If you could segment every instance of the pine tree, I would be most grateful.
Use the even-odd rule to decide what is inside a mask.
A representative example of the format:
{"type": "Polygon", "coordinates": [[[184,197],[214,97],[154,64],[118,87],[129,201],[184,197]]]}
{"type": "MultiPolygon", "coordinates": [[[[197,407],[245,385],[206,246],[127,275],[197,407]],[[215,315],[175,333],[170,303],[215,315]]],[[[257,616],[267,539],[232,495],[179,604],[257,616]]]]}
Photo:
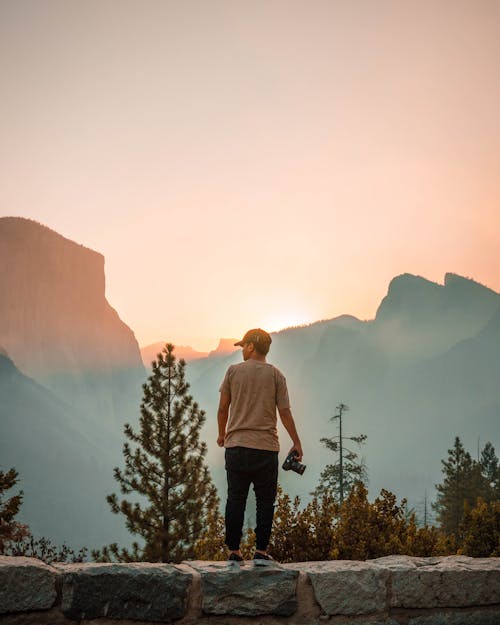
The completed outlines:
{"type": "Polygon", "coordinates": [[[205,420],[205,415],[188,393],[189,385],[185,380],[185,361],[174,356],[174,346],[168,343],[152,364],[152,373],[143,387],[143,400],[141,406],[140,429],[137,434],[128,423],[124,429],[126,437],[137,445],[134,450],[128,441],[124,443],[123,450],[126,470],[114,469],[114,477],[119,482],[122,495],[135,493],[137,501],[118,500],[116,494],[108,495],[107,500],[114,513],[125,515],[127,530],[143,539],[144,545],[134,542],[131,550],[121,549],[115,544],[92,553],[95,560],[107,561],[113,558],[122,561],[178,562],[195,556],[194,546],[205,525],[208,513],[214,504],[214,490],[205,461],[206,444],[200,441],[200,429],[205,420]]]}
{"type": "Polygon", "coordinates": [[[345,441],[349,440],[359,445],[363,444],[368,437],[363,434],[356,436],[344,436],[343,431],[343,413],[349,410],[347,405],[341,403],[336,407],[337,413],[330,420],[339,420],[339,435],[329,438],[321,438],[320,441],[331,451],[338,454],[338,461],[325,467],[320,476],[320,484],[311,494],[317,497],[333,493],[341,504],[356,482],[365,482],[367,477],[366,467],[362,461],[358,460],[358,454],[345,446],[345,441]]]}
{"type": "Polygon", "coordinates": [[[26,525],[21,524],[13,519],[18,513],[22,503],[23,495],[22,491],[8,499],[4,499],[4,493],[14,487],[19,481],[17,472],[13,467],[6,472],[0,471],[0,554],[4,554],[13,543],[22,539],[28,535],[29,531],[26,525]]]}
{"type": "Polygon", "coordinates": [[[481,472],[481,465],[474,461],[471,456],[464,448],[460,438],[456,436],[453,448],[448,451],[449,456],[447,460],[442,460],[444,479],[442,483],[435,485],[438,493],[436,502],[431,505],[437,514],[437,519],[445,533],[457,536],[460,524],[464,514],[465,506],[472,507],[477,497],[483,495],[486,487],[486,481],[481,472]]]}
{"type": "Polygon", "coordinates": [[[481,472],[486,482],[486,490],[485,497],[486,501],[500,501],[500,468],[498,458],[495,453],[495,449],[491,442],[487,442],[482,451],[479,463],[481,468],[481,472]]]}

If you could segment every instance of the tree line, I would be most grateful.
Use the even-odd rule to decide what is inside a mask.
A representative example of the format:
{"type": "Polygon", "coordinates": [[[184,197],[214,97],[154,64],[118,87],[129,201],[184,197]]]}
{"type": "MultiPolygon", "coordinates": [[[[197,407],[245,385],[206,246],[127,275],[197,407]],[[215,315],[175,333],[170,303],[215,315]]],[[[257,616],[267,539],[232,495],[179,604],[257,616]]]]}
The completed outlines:
{"type": "MultiPolygon", "coordinates": [[[[348,447],[348,443],[365,444],[366,435],[349,436],[343,429],[343,417],[349,406],[340,403],[332,420],[339,425],[339,435],[320,440],[335,455],[335,461],[324,468],[318,487],[311,493],[312,499],[303,507],[298,496],[293,500],[279,487],[270,549],[276,559],[282,562],[340,559],[367,559],[393,554],[424,556],[458,553],[474,556],[500,556],[500,467],[493,445],[487,441],[478,460],[473,459],[457,436],[443,463],[443,481],[436,485],[437,497],[433,504],[437,525],[419,524],[415,512],[409,510],[405,498],[399,502],[394,494],[384,488],[372,503],[368,499],[366,467],[357,452],[348,447]]],[[[123,428],[126,439],[123,448],[125,469],[115,468],[113,472],[123,498],[114,493],[106,497],[112,512],[123,516],[129,533],[138,538],[129,549],[112,544],[91,552],[92,559],[99,562],[120,561],[178,562],[189,559],[225,560],[224,521],[220,511],[220,501],[205,460],[207,448],[199,436],[206,414],[191,397],[185,377],[185,360],[175,358],[173,345],[168,343],[152,364],[152,372],[144,386],[138,431],[128,424],[123,428]]],[[[46,561],[84,561],[89,553],[86,547],[76,552],[66,546],[56,547],[46,538],[35,539],[28,526],[15,521],[24,496],[21,492],[9,498],[6,493],[18,483],[18,475],[14,468],[0,474],[0,554],[34,556],[46,561]]],[[[243,555],[250,558],[256,545],[254,531],[248,527],[242,546],[243,555]]]]}

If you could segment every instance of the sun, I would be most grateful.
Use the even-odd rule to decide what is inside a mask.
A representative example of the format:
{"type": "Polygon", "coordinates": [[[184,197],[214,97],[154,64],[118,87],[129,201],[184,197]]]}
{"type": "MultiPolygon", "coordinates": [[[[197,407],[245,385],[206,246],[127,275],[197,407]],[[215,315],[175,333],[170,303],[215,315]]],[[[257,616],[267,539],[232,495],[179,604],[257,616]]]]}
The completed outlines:
{"type": "Polygon", "coordinates": [[[283,313],[270,316],[265,320],[264,328],[270,332],[274,332],[292,327],[306,325],[312,322],[306,313],[299,311],[284,311],[283,313]]]}

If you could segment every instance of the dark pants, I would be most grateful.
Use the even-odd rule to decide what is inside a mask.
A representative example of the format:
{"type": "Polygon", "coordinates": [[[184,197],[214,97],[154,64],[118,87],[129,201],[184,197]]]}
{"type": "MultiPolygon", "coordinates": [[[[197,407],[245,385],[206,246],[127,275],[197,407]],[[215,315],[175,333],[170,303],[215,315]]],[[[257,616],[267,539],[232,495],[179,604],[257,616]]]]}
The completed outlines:
{"type": "Polygon", "coordinates": [[[278,467],[278,452],[241,447],[230,447],[225,449],[225,462],[228,486],[228,492],[225,515],[226,533],[226,543],[229,549],[234,551],[239,549],[243,526],[246,502],[250,484],[253,483],[256,499],[256,548],[265,551],[268,545],[271,533],[277,487],[278,467]]]}

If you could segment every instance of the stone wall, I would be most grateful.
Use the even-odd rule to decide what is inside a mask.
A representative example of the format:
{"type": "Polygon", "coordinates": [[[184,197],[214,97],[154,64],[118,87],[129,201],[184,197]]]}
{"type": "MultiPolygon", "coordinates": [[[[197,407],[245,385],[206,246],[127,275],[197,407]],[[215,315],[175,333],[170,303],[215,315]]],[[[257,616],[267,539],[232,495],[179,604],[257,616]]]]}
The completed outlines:
{"type": "Polygon", "coordinates": [[[49,566],[35,559],[0,557],[0,625],[95,623],[102,625],[138,625],[142,623],[167,623],[175,621],[176,625],[244,625],[320,625],[328,623],[335,625],[500,625],[500,558],[479,559],[457,556],[426,558],[392,556],[364,562],[354,561],[316,562],[261,566],[248,562],[241,566],[236,563],[189,561],[178,565],[143,563],[121,564],[56,564],[49,566]]]}

